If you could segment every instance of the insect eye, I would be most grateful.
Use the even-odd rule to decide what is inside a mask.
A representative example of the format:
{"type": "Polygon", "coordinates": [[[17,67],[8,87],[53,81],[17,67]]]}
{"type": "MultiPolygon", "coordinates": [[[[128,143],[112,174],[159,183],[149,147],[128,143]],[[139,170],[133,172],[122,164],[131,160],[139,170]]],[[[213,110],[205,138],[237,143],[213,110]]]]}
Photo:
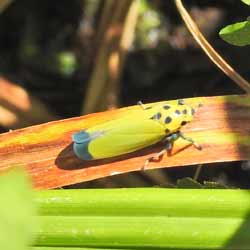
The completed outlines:
{"type": "Polygon", "coordinates": [[[181,126],[183,126],[187,124],[187,122],[186,121],[182,121],[181,124],[181,126]]]}
{"type": "Polygon", "coordinates": [[[150,118],[150,119],[159,120],[161,117],[162,116],[161,113],[157,113],[150,118]]]}
{"type": "Polygon", "coordinates": [[[178,105],[184,105],[184,100],[183,99],[179,99],[178,101],[178,105]]]}
{"type": "Polygon", "coordinates": [[[163,109],[167,110],[171,108],[170,107],[169,105],[165,105],[164,104],[163,109]]]}

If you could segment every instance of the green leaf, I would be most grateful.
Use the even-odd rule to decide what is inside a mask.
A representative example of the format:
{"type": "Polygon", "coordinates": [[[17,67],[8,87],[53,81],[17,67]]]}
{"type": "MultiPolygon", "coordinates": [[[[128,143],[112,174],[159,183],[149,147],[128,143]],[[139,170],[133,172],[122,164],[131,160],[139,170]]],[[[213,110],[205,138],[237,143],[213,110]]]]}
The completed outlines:
{"type": "Polygon", "coordinates": [[[58,67],[62,74],[66,75],[67,76],[71,76],[74,72],[77,66],[77,62],[75,56],[72,52],[62,51],[64,52],[59,53],[58,56],[58,67]]]}
{"type": "Polygon", "coordinates": [[[229,188],[219,183],[215,182],[208,181],[204,181],[203,184],[198,182],[195,180],[189,177],[184,177],[186,178],[178,179],[177,182],[177,188],[192,189],[206,188],[209,189],[226,189],[229,188]]]}
{"type": "Polygon", "coordinates": [[[241,0],[242,2],[248,5],[250,5],[250,0],[241,0]]]}
{"type": "Polygon", "coordinates": [[[180,188],[202,188],[202,185],[200,183],[193,179],[189,177],[184,177],[186,178],[178,179],[177,182],[177,187],[180,188]]]}
{"type": "Polygon", "coordinates": [[[225,189],[230,188],[225,186],[225,185],[215,182],[208,181],[204,181],[203,185],[205,185],[202,187],[212,189],[225,189]]]}
{"type": "Polygon", "coordinates": [[[32,202],[33,194],[30,186],[26,176],[23,170],[19,169],[15,169],[8,173],[0,176],[0,193],[1,191],[0,200],[0,249],[9,250],[26,250],[32,239],[31,232],[34,231],[35,219],[32,215],[34,215],[34,207],[32,202]]]}
{"type": "Polygon", "coordinates": [[[229,43],[233,45],[240,46],[250,45],[250,22],[248,21],[243,21],[245,22],[241,22],[229,25],[222,29],[219,33],[222,39],[229,43]]]}

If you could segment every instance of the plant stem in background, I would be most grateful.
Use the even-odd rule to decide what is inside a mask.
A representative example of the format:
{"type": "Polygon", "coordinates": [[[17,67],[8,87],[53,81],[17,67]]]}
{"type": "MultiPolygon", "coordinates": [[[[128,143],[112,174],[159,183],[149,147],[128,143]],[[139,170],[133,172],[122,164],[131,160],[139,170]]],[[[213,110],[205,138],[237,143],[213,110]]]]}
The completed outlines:
{"type": "Polygon", "coordinates": [[[250,93],[250,83],[246,80],[231,67],[216,51],[209,43],[200,31],[196,24],[188,13],[183,5],[181,0],[175,0],[175,3],[180,14],[187,27],[196,41],[211,60],[217,67],[221,70],[242,89],[247,93],[250,93]]]}
{"type": "Polygon", "coordinates": [[[239,190],[181,189],[144,188],[136,189],[99,189],[77,190],[58,190],[38,192],[35,200],[39,209],[40,229],[35,233],[37,237],[35,246],[57,247],[81,247],[129,249],[139,248],[189,249],[247,249],[250,244],[249,232],[250,228],[250,191],[239,190]]]}

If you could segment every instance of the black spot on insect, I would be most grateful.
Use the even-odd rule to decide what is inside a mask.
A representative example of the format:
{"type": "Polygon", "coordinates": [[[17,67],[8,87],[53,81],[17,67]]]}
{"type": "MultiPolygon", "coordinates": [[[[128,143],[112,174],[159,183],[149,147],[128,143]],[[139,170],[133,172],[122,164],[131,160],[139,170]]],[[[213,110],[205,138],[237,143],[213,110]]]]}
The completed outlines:
{"type": "Polygon", "coordinates": [[[145,110],[152,109],[151,105],[150,107],[146,107],[145,110]]]}
{"type": "Polygon", "coordinates": [[[183,114],[187,114],[187,110],[185,108],[182,112],[183,114]]]}
{"type": "Polygon", "coordinates": [[[165,133],[168,134],[170,133],[170,130],[169,129],[165,129],[165,133]]]}
{"type": "Polygon", "coordinates": [[[167,110],[171,108],[170,107],[169,105],[163,105],[163,109],[167,110]]]}
{"type": "Polygon", "coordinates": [[[181,126],[183,126],[187,124],[187,122],[186,121],[182,121],[181,124],[181,126]]]}
{"type": "Polygon", "coordinates": [[[191,112],[191,114],[194,115],[195,113],[195,111],[192,107],[191,112]]]}
{"type": "Polygon", "coordinates": [[[166,116],[165,123],[168,124],[172,121],[172,118],[168,116],[167,118],[166,116]]]}
{"type": "Polygon", "coordinates": [[[177,110],[174,112],[178,115],[180,115],[181,114],[180,110],[177,110]]]}
{"type": "Polygon", "coordinates": [[[161,113],[157,113],[153,115],[150,119],[157,120],[159,120],[161,117],[162,116],[161,113]]]}

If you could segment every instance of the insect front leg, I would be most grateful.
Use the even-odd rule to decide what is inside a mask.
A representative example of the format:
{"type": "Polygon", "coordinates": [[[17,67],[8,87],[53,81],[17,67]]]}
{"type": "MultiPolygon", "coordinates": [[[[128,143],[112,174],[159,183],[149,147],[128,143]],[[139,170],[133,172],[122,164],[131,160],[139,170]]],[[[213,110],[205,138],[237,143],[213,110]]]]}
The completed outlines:
{"type": "Polygon", "coordinates": [[[193,145],[195,146],[195,148],[199,149],[197,150],[202,150],[201,144],[200,146],[198,143],[197,143],[191,138],[187,137],[180,132],[178,132],[179,136],[180,137],[185,140],[189,142],[193,145]]]}
{"type": "Polygon", "coordinates": [[[166,137],[163,141],[167,143],[166,144],[165,148],[160,151],[160,152],[146,160],[144,165],[142,168],[142,170],[145,170],[150,161],[158,161],[166,152],[170,154],[173,146],[174,141],[178,139],[179,137],[189,142],[193,145],[199,150],[200,150],[203,148],[191,138],[187,137],[184,135],[179,131],[177,132],[172,134],[166,137]]]}

